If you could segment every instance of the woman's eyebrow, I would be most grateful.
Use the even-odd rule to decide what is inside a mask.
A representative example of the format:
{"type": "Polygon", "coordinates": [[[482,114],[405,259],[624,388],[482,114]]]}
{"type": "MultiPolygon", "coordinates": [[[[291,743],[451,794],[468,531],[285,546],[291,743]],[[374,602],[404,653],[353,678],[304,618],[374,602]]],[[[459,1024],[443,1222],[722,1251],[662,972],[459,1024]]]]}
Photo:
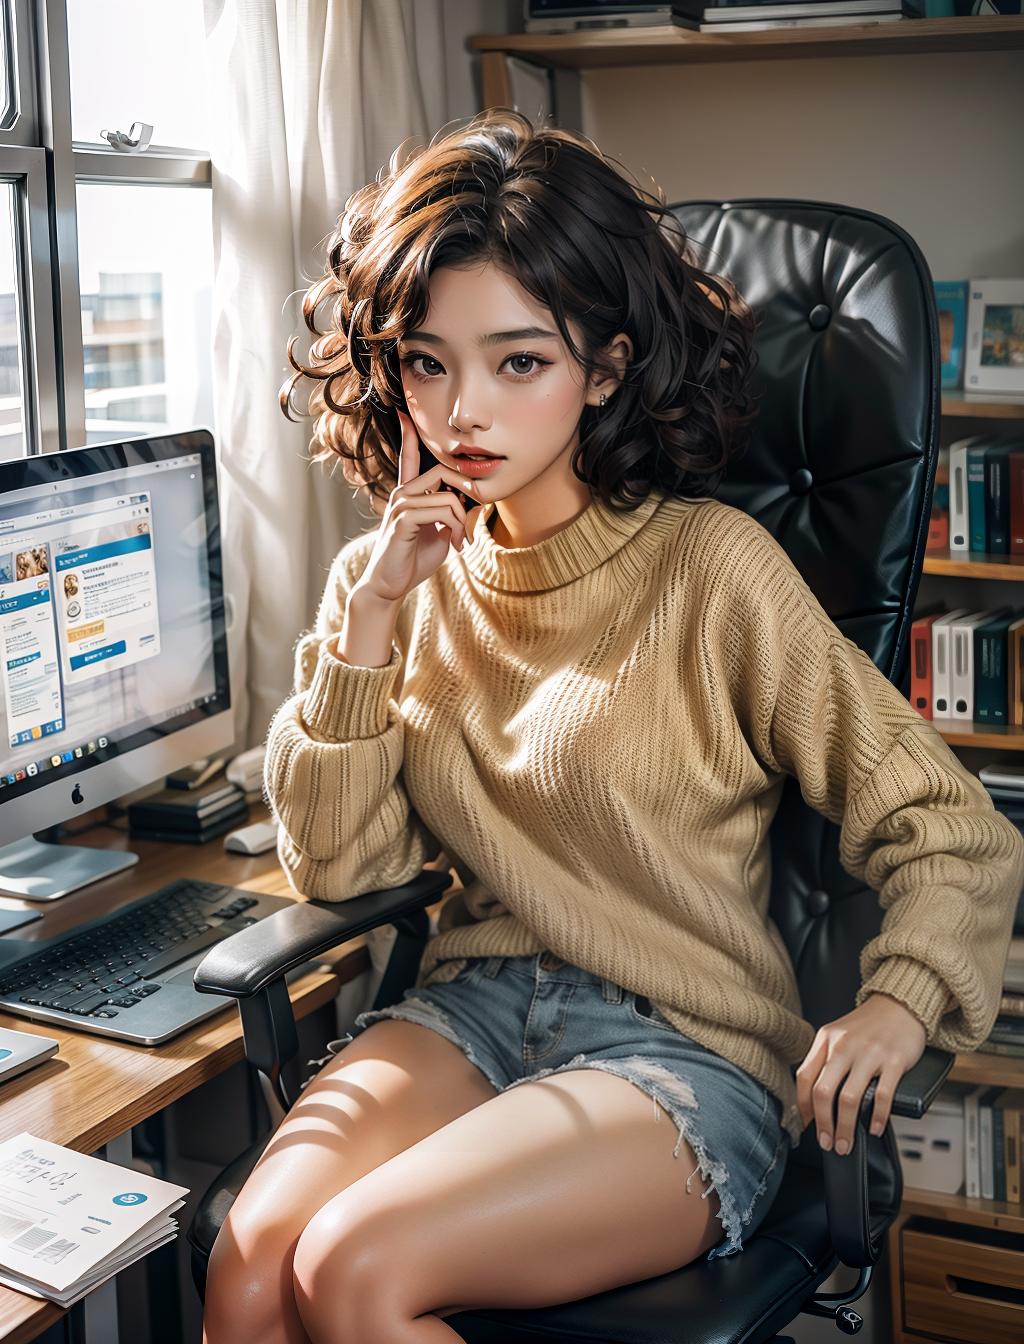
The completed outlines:
{"type": "MultiPolygon", "coordinates": [[[[515,340],[534,339],[558,339],[557,333],[535,326],[493,333],[477,338],[477,344],[484,347],[491,346],[515,340]]],[[[402,339],[407,342],[415,340],[444,346],[445,342],[440,336],[418,329],[406,333],[402,339]]]]}

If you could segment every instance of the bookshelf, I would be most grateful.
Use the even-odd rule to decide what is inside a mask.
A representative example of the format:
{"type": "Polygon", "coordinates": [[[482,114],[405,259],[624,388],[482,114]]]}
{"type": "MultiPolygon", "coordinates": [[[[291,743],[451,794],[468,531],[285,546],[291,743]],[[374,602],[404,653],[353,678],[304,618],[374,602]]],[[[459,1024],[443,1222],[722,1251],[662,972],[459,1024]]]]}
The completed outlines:
{"type": "MultiPolygon", "coordinates": [[[[1002,583],[1014,583],[1024,580],[1024,556],[984,555],[974,552],[952,551],[926,553],[922,567],[922,574],[949,578],[990,580],[1002,583]]],[[[1024,727],[975,724],[969,721],[935,717],[932,724],[950,745],[976,749],[1008,751],[1024,751],[1024,727]]],[[[1024,403],[1019,398],[966,400],[962,391],[942,393],[941,404],[943,421],[979,418],[993,420],[1024,420],[1024,403]]],[[[948,470],[941,463],[936,469],[935,484],[948,483],[948,470]]],[[[1018,600],[1018,595],[1012,589],[1005,600],[1014,606],[1018,600]]],[[[999,426],[992,425],[993,432],[998,432],[999,426]]]]}

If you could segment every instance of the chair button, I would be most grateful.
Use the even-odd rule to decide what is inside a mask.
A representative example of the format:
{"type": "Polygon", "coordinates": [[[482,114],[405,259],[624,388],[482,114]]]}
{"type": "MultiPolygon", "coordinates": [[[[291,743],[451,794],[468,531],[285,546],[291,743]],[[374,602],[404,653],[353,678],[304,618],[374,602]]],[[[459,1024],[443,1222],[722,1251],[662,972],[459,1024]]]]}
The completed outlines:
{"type": "Polygon", "coordinates": [[[821,303],[814,306],[808,314],[809,325],[815,330],[822,330],[829,324],[831,316],[831,308],[826,304],[821,303]]]}
{"type": "Polygon", "coordinates": [[[813,483],[813,476],[810,470],[806,466],[796,470],[792,475],[790,481],[790,488],[792,493],[796,495],[801,495],[807,493],[810,489],[813,483]]]}
{"type": "Polygon", "coordinates": [[[810,914],[817,916],[822,915],[829,909],[830,903],[830,899],[827,892],[819,889],[811,891],[807,897],[807,908],[810,914]]]}

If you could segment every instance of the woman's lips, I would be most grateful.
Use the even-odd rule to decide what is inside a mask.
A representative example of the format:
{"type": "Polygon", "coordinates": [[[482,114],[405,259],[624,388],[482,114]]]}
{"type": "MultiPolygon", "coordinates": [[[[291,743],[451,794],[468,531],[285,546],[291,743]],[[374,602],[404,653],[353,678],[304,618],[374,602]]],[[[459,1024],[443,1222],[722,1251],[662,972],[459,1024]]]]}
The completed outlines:
{"type": "Polygon", "coordinates": [[[455,460],[459,471],[463,474],[472,478],[478,478],[489,476],[506,460],[501,457],[479,461],[475,461],[464,457],[455,456],[455,460]]]}

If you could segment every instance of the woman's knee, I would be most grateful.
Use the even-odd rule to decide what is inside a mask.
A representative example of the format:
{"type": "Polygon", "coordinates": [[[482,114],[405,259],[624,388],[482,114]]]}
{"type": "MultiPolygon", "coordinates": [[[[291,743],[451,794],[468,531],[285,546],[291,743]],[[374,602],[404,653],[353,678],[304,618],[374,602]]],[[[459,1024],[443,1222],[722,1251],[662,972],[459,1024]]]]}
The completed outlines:
{"type": "Polygon", "coordinates": [[[270,1337],[270,1332],[280,1328],[283,1304],[294,1308],[293,1283],[293,1259],[301,1228],[269,1225],[256,1227],[229,1214],[216,1239],[209,1259],[205,1296],[205,1314],[232,1321],[238,1339],[270,1337]]]}
{"type": "Polygon", "coordinates": [[[328,1336],[365,1343],[388,1338],[387,1324],[398,1307],[403,1270],[402,1256],[396,1253],[402,1233],[393,1216],[379,1217],[356,1197],[342,1195],[331,1201],[312,1218],[299,1237],[292,1264],[292,1289],[299,1316],[313,1338],[328,1336]]]}

